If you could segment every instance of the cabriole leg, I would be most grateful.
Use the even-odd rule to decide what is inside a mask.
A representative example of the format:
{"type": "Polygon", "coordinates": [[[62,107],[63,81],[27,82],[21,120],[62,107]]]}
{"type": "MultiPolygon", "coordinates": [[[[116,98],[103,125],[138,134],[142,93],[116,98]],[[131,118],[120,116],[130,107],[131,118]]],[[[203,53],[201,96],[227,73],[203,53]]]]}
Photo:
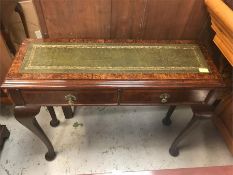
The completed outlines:
{"type": "Polygon", "coordinates": [[[163,125],[167,126],[171,125],[172,121],[171,122],[171,117],[176,107],[177,106],[173,105],[171,106],[170,106],[166,115],[163,119],[162,121],[163,125]]]}
{"type": "Polygon", "coordinates": [[[2,150],[4,142],[8,137],[9,139],[10,133],[6,126],[5,125],[1,125],[0,123],[0,152],[2,150]]]}
{"type": "Polygon", "coordinates": [[[174,156],[175,157],[179,155],[179,151],[178,147],[177,147],[180,142],[185,136],[187,133],[191,128],[197,121],[200,118],[194,115],[193,116],[192,118],[186,126],[179,134],[175,139],[172,144],[169,150],[170,155],[174,156]]]}
{"type": "Polygon", "coordinates": [[[62,106],[62,109],[66,119],[70,119],[73,118],[74,113],[73,112],[71,106],[62,106]]]}
{"type": "Polygon", "coordinates": [[[35,117],[39,112],[40,111],[40,107],[38,106],[16,106],[14,110],[14,114],[17,121],[18,121],[32,132],[39,137],[41,141],[45,144],[48,150],[48,151],[45,155],[46,160],[50,161],[54,159],[56,156],[54,149],[50,141],[38,123],[35,117]]]}
{"type": "Polygon", "coordinates": [[[52,119],[50,122],[50,125],[53,127],[55,127],[59,125],[60,121],[58,120],[54,109],[53,106],[47,106],[47,108],[49,112],[52,119]]]}

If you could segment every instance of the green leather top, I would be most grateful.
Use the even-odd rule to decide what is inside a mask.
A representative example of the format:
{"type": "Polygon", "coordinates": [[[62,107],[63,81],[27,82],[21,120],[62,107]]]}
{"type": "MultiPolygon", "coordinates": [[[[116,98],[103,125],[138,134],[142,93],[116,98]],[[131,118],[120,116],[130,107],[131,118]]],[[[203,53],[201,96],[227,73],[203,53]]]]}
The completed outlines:
{"type": "Polygon", "coordinates": [[[192,44],[124,44],[102,43],[31,43],[27,50],[22,64],[20,70],[21,73],[209,73],[209,70],[203,55],[198,45],[192,44]]]}

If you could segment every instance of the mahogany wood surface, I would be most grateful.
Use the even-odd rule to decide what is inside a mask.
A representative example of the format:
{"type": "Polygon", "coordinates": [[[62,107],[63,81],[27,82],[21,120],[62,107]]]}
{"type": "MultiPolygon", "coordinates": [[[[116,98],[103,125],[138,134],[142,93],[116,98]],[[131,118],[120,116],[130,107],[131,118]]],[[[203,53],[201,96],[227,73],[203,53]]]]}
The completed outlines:
{"type": "Polygon", "coordinates": [[[0,33],[0,60],[1,65],[0,66],[1,70],[0,68],[0,85],[4,80],[6,75],[11,65],[12,61],[12,60],[11,56],[4,39],[2,35],[2,33],[0,33]]]}
{"type": "Polygon", "coordinates": [[[117,90],[115,89],[111,90],[101,89],[97,90],[93,89],[76,89],[72,91],[53,91],[55,90],[48,91],[36,90],[38,91],[32,90],[22,90],[21,93],[24,100],[25,104],[37,104],[41,105],[50,104],[61,104],[66,105],[68,104],[65,98],[63,98],[67,95],[71,94],[76,97],[74,104],[78,105],[83,104],[83,105],[88,104],[117,104],[117,90]]]}
{"type": "Polygon", "coordinates": [[[1,125],[0,123],[0,151],[2,151],[3,146],[6,139],[9,138],[10,134],[10,133],[6,126],[5,125],[1,125]]]}
{"type": "Polygon", "coordinates": [[[74,95],[76,99],[74,102],[75,105],[96,105],[94,104],[103,105],[118,105],[116,104],[125,105],[163,105],[162,99],[160,96],[165,93],[170,95],[167,100],[166,104],[199,104],[204,102],[208,95],[210,90],[206,89],[195,90],[179,89],[172,89],[174,90],[166,89],[162,90],[148,89],[126,89],[122,88],[118,90],[116,89],[100,89],[96,90],[96,89],[89,88],[87,89],[75,89],[71,91],[47,90],[21,90],[21,95],[24,101],[24,104],[49,105],[57,104],[64,105],[68,105],[68,103],[64,97],[69,94],[74,95]]]}
{"type": "Polygon", "coordinates": [[[228,91],[228,95],[223,98],[223,99],[217,107],[216,112],[216,114],[214,118],[214,122],[216,126],[219,130],[223,137],[232,155],[233,155],[233,93],[228,91]]]}
{"type": "Polygon", "coordinates": [[[129,39],[138,39],[143,38],[145,25],[145,12],[147,8],[147,1],[145,0],[140,0],[136,1],[128,0],[124,1],[124,3],[118,0],[112,0],[111,5],[112,6],[111,13],[111,22],[110,26],[111,26],[110,34],[110,38],[115,39],[120,39],[124,38],[129,39]]]}
{"type": "Polygon", "coordinates": [[[56,154],[55,154],[53,146],[48,138],[38,123],[35,117],[40,111],[40,106],[16,106],[14,110],[14,114],[17,121],[18,121],[23,125],[30,130],[41,139],[41,141],[45,144],[48,149],[48,151],[45,156],[46,160],[52,160],[55,158],[56,154]]]}
{"type": "Polygon", "coordinates": [[[90,175],[232,175],[233,170],[233,166],[231,165],[227,165],[229,166],[221,166],[203,167],[185,168],[173,169],[169,169],[145,171],[125,172],[121,172],[103,173],[99,173],[87,174],[90,175]]]}
{"type": "Polygon", "coordinates": [[[65,38],[114,39],[156,39],[160,40],[183,39],[200,39],[203,31],[207,28],[208,16],[207,12],[205,9],[204,0],[189,0],[188,4],[186,0],[96,0],[68,0],[55,0],[51,1],[43,0],[33,0],[38,14],[43,36],[50,38],[65,38]]]}
{"type": "Polygon", "coordinates": [[[163,104],[161,101],[160,95],[165,93],[169,94],[169,98],[167,100],[166,104],[178,104],[176,103],[183,104],[198,103],[202,103],[206,98],[209,92],[209,90],[192,90],[182,89],[170,90],[166,89],[162,90],[157,90],[133,89],[128,89],[124,90],[124,88],[121,92],[120,97],[120,104],[138,104],[139,102],[142,104],[163,104]]]}
{"type": "Polygon", "coordinates": [[[74,113],[71,106],[70,105],[68,106],[62,106],[63,114],[65,115],[65,119],[69,119],[73,118],[74,114],[74,113]]]}
{"type": "Polygon", "coordinates": [[[59,125],[60,121],[58,120],[54,109],[53,106],[47,106],[47,109],[50,114],[52,120],[50,121],[50,125],[53,127],[55,127],[59,125]]]}
{"type": "MultiPolygon", "coordinates": [[[[223,4],[219,5],[214,11],[211,5],[208,7],[210,14],[212,17],[211,22],[212,20],[212,27],[218,36],[214,37],[214,41],[219,48],[219,50],[227,57],[222,56],[221,54],[218,59],[220,60],[220,70],[228,88],[224,89],[224,91],[225,95],[222,95],[221,100],[216,109],[216,114],[214,118],[213,119],[214,123],[219,131],[222,135],[228,147],[228,148],[232,155],[233,155],[233,110],[232,87],[232,66],[226,61],[230,59],[230,58],[231,57],[227,58],[231,54],[232,50],[232,45],[230,40],[232,40],[232,32],[230,32],[230,27],[228,26],[232,26],[230,14],[233,9],[233,0],[224,0],[225,4],[232,10],[230,10],[223,4]],[[228,13],[225,13],[222,9],[223,6],[227,9],[228,13]],[[224,20],[221,18],[226,18],[229,17],[228,19],[224,19],[224,20]],[[218,14],[215,10],[219,10],[218,14]],[[226,44],[230,45],[229,48],[226,44]],[[224,39],[224,42],[220,41],[224,39]],[[217,29],[220,28],[220,30],[217,29]]],[[[218,2],[216,1],[205,1],[208,3],[218,2]]]]}
{"type": "Polygon", "coordinates": [[[84,0],[86,1],[80,0],[68,0],[70,1],[62,0],[56,0],[52,1],[42,0],[35,0],[34,3],[36,8],[39,15],[39,20],[42,27],[42,33],[44,37],[56,38],[60,37],[67,38],[110,38],[110,26],[111,18],[109,14],[111,13],[111,5],[109,0],[84,0]]]}
{"type": "Polygon", "coordinates": [[[163,119],[162,121],[163,125],[168,126],[172,124],[172,122],[171,117],[173,113],[176,108],[176,106],[175,105],[171,105],[168,110],[166,115],[163,119]]]}
{"type": "MultiPolygon", "coordinates": [[[[4,80],[7,73],[11,65],[12,61],[12,59],[10,53],[3,37],[2,32],[0,34],[0,86],[4,80]]],[[[11,100],[4,91],[0,88],[0,104],[5,104],[9,105],[12,104],[11,100]]]]}

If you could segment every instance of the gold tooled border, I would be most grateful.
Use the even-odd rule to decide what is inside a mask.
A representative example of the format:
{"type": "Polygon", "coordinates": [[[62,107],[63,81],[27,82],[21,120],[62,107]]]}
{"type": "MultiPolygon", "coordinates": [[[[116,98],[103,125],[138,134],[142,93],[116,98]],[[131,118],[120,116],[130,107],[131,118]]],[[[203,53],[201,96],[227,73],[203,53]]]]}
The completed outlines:
{"type": "Polygon", "coordinates": [[[37,70],[41,69],[48,70],[55,69],[60,70],[64,69],[71,70],[73,69],[78,70],[102,70],[104,71],[111,70],[115,71],[120,70],[118,71],[125,70],[129,71],[131,70],[133,71],[138,70],[151,71],[178,70],[176,71],[185,70],[198,70],[199,68],[203,68],[203,66],[198,55],[200,55],[196,52],[196,48],[199,46],[193,45],[186,47],[182,45],[182,49],[191,49],[194,53],[197,59],[199,66],[200,67],[147,67],[110,67],[112,66],[106,67],[100,67],[96,66],[94,67],[74,66],[33,66],[32,63],[37,48],[92,48],[99,49],[97,48],[115,49],[119,49],[126,48],[131,49],[140,48],[138,49],[152,48],[179,49],[181,48],[181,46],[174,45],[174,46],[159,45],[151,46],[142,46],[136,45],[132,46],[124,45],[93,45],[87,44],[83,45],[75,44],[70,44],[66,45],[64,44],[60,45],[56,44],[32,44],[32,49],[28,59],[28,64],[25,65],[24,70],[37,70]]]}

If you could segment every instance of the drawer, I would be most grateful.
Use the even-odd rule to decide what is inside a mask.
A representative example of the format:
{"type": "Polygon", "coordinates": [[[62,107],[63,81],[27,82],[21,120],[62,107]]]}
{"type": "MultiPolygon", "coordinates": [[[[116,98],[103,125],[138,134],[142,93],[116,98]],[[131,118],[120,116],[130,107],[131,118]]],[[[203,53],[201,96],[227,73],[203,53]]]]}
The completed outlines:
{"type": "Polygon", "coordinates": [[[185,104],[200,103],[204,102],[209,92],[209,90],[143,90],[136,90],[129,89],[125,90],[122,90],[120,94],[120,103],[123,104],[175,104],[179,103],[180,104],[184,103],[185,104]]]}
{"type": "Polygon", "coordinates": [[[117,104],[118,95],[117,94],[117,90],[113,89],[109,90],[100,89],[96,90],[90,89],[78,89],[80,90],[70,91],[54,91],[32,90],[34,91],[28,90],[22,90],[21,93],[25,103],[28,104],[42,104],[40,105],[47,104],[45,105],[54,104],[75,104],[79,105],[86,104],[117,104]]]}

